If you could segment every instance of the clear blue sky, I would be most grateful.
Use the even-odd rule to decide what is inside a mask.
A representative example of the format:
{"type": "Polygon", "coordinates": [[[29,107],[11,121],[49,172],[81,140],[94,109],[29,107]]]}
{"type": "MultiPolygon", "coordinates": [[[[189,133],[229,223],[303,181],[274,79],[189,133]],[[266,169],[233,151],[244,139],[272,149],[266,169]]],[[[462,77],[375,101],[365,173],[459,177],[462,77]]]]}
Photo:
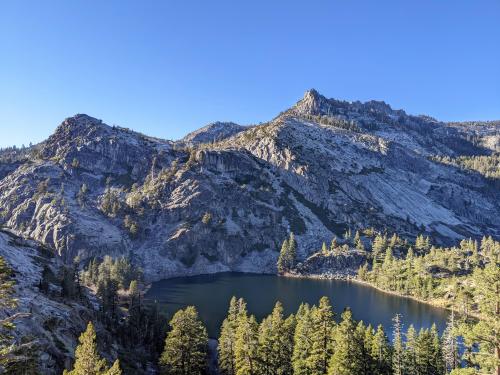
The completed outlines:
{"type": "Polygon", "coordinates": [[[454,0],[382,1],[368,0],[282,1],[276,0],[254,1],[218,0],[183,1],[26,1],[20,0],[0,2],[0,146],[37,142],[47,137],[63,119],[76,113],[87,113],[108,123],[129,127],[148,134],[174,140],[211,121],[228,120],[246,124],[268,120],[300,98],[306,89],[314,87],[326,96],[350,100],[380,99],[414,114],[426,113],[442,120],[500,119],[500,0],[454,0]]]}

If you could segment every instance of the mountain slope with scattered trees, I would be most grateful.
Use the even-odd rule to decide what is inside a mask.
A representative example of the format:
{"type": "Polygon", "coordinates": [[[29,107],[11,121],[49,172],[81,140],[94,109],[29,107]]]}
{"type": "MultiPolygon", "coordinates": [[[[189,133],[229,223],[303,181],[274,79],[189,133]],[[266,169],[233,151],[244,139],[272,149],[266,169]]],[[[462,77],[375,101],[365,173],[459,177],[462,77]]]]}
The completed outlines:
{"type": "MultiPolygon", "coordinates": [[[[426,116],[413,116],[379,101],[349,102],[327,98],[311,89],[297,103],[268,122],[246,128],[232,123],[214,123],[177,142],[150,137],[80,113],[63,121],[46,141],[28,147],[0,149],[0,259],[1,295],[0,318],[2,325],[0,365],[11,373],[59,374],[64,367],[73,374],[151,373],[159,368],[166,373],[200,373],[205,371],[206,335],[193,308],[178,313],[170,330],[155,306],[145,307],[142,297],[147,283],[169,277],[228,271],[239,271],[358,278],[381,289],[453,307],[463,320],[441,340],[453,347],[459,329],[469,349],[464,363],[490,369],[496,365],[493,354],[498,348],[498,289],[498,241],[500,235],[500,191],[498,181],[499,123],[445,123],[426,116]],[[81,359],[90,354],[96,363],[92,370],[81,359]],[[75,356],[78,334],[84,332],[75,356]]],[[[340,323],[333,321],[326,300],[317,307],[302,307],[294,316],[284,318],[279,306],[261,323],[233,303],[219,346],[220,365],[228,374],[301,374],[408,373],[438,373],[458,366],[455,354],[450,350],[438,365],[435,332],[406,332],[411,339],[387,345],[384,332],[361,326],[345,311],[340,323]],[[302,340],[313,332],[323,339],[302,340]],[[362,346],[360,336],[369,338],[362,346]]]]}

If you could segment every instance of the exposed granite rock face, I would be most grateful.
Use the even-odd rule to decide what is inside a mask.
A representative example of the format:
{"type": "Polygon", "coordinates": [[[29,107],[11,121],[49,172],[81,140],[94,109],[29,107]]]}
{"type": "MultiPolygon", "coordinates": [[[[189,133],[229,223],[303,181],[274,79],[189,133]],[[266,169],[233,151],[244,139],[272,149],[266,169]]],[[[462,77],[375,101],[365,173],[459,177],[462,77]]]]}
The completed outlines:
{"type": "Polygon", "coordinates": [[[356,275],[356,271],[366,262],[366,256],[364,253],[354,250],[348,252],[348,254],[340,255],[316,253],[312,255],[297,265],[293,273],[298,276],[310,276],[330,278],[352,277],[356,275]]]}
{"type": "Polygon", "coordinates": [[[247,127],[236,124],[232,122],[215,122],[207,125],[195,131],[190,133],[180,140],[179,143],[183,143],[187,145],[195,145],[205,143],[210,143],[219,141],[230,137],[240,132],[244,131],[247,127]]]}
{"type": "MultiPolygon", "coordinates": [[[[82,114],[65,120],[51,137],[41,145],[30,161],[8,170],[0,181],[0,222],[23,237],[36,239],[52,248],[68,262],[78,255],[82,260],[105,255],[126,255],[143,268],[148,280],[184,275],[234,270],[262,272],[273,272],[280,244],[290,230],[298,239],[300,257],[305,258],[322,244],[347,229],[373,227],[411,237],[423,231],[441,242],[453,242],[464,236],[500,235],[500,193],[490,181],[479,175],[430,160],[431,155],[485,154],[493,150],[483,146],[486,138],[471,142],[466,125],[453,126],[422,116],[411,116],[382,102],[352,103],[325,98],[314,91],[308,91],[296,105],[267,124],[242,129],[231,126],[235,132],[211,128],[210,142],[197,146],[196,140],[186,149],[186,141],[172,142],[149,137],[118,127],[110,127],[91,117],[82,114]]],[[[482,135],[492,137],[490,130],[482,135]]]]}
{"type": "MultiPolygon", "coordinates": [[[[68,301],[56,296],[57,292],[49,294],[40,292],[38,285],[42,277],[42,269],[45,264],[53,273],[57,274],[59,268],[57,259],[52,258],[43,252],[35,242],[22,240],[5,232],[0,232],[0,254],[8,263],[14,272],[15,288],[19,305],[16,311],[30,314],[27,318],[23,318],[16,321],[16,329],[13,333],[17,338],[26,337],[35,338],[41,353],[39,359],[39,370],[44,374],[61,374],[63,365],[69,365],[72,359],[79,335],[85,328],[88,321],[93,319],[93,309],[74,301],[68,301]]],[[[6,310],[0,308],[0,316],[5,316],[6,310]]]]}

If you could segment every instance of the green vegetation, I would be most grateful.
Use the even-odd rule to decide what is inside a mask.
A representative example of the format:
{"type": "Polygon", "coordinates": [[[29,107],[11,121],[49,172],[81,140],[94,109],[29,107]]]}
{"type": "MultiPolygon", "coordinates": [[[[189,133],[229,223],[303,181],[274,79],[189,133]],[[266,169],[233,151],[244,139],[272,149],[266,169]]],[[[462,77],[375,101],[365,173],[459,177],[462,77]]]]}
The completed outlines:
{"type": "MultiPolygon", "coordinates": [[[[338,324],[328,298],[323,297],[317,306],[301,305],[296,313],[285,318],[281,303],[277,302],[271,314],[258,323],[253,315],[248,315],[245,300],[232,297],[228,314],[222,325],[221,332],[218,342],[218,362],[220,372],[225,375],[295,374],[300,375],[350,375],[367,374],[376,375],[409,374],[430,375],[470,373],[476,368],[469,362],[464,362],[472,367],[460,368],[458,353],[458,332],[453,328],[453,316],[441,338],[435,326],[417,332],[411,324],[404,333],[400,315],[395,315],[393,329],[393,343],[391,344],[381,324],[375,329],[370,325],[355,321],[350,310],[345,309],[338,324]]],[[[191,306],[177,312],[170,322],[170,329],[165,340],[163,352],[158,362],[163,375],[176,375],[205,374],[208,370],[208,336],[195,308],[191,306]]],[[[80,344],[77,349],[74,370],[64,374],[121,374],[118,360],[110,369],[98,353],[94,326],[90,323],[80,338],[80,344]]]]}
{"type": "Polygon", "coordinates": [[[81,272],[81,278],[83,283],[96,289],[97,296],[101,298],[102,303],[101,308],[104,316],[112,319],[117,315],[118,297],[118,292],[127,290],[134,280],[137,287],[137,281],[142,278],[142,274],[140,270],[132,266],[128,259],[123,257],[115,259],[105,256],[101,263],[94,258],[89,264],[88,268],[81,272]]]}
{"type": "Polygon", "coordinates": [[[129,231],[130,235],[132,238],[136,238],[138,236],[139,232],[139,226],[137,222],[130,217],[130,215],[126,215],[124,219],[124,227],[129,231]]]}
{"type": "Polygon", "coordinates": [[[108,367],[106,360],[101,358],[97,350],[96,337],[96,333],[93,324],[89,321],[86,331],[81,334],[79,338],[79,344],[76,349],[75,354],[74,370],[68,371],[64,370],[63,375],[121,375],[122,373],[118,360],[115,361],[111,368],[108,367]]]}
{"type": "Polygon", "coordinates": [[[212,220],[212,216],[210,212],[205,212],[201,220],[203,224],[208,225],[209,225],[212,220]]]}
{"type": "Polygon", "coordinates": [[[372,245],[372,263],[371,270],[367,263],[358,270],[358,278],[381,289],[416,298],[453,309],[460,314],[458,321],[453,320],[452,327],[446,332],[446,367],[456,365],[456,342],[450,333],[453,329],[463,337],[466,348],[464,359],[468,364],[476,366],[486,373],[500,367],[500,243],[489,237],[484,237],[480,242],[470,239],[461,241],[459,246],[448,248],[439,248],[431,246],[427,238],[420,235],[415,243],[415,252],[411,246],[404,255],[396,256],[390,243],[376,238],[372,245]],[[385,253],[383,260],[379,255],[385,253]]]}
{"type": "Polygon", "coordinates": [[[469,170],[478,172],[484,176],[489,178],[496,179],[500,179],[500,153],[494,153],[490,155],[472,156],[461,156],[454,158],[447,156],[442,157],[436,156],[433,157],[433,160],[443,163],[456,166],[460,168],[465,170],[469,170]]]}
{"type": "MultiPolygon", "coordinates": [[[[402,374],[437,375],[473,369],[460,369],[457,353],[457,333],[448,327],[441,338],[434,325],[429,329],[421,329],[418,333],[411,324],[404,332],[399,315],[395,316],[392,335],[394,339],[391,344],[382,326],[376,328],[354,320],[349,309],[343,311],[340,322],[336,322],[333,310],[327,297],[323,297],[317,306],[301,305],[296,313],[285,317],[281,303],[277,302],[271,314],[258,323],[253,315],[248,315],[245,300],[232,297],[229,307],[228,314],[222,325],[218,345],[219,371],[225,375],[259,375],[263,374],[302,375],[356,375],[360,374],[383,375],[402,374]]],[[[207,335],[194,307],[189,307],[176,313],[170,323],[171,329],[165,341],[165,349],[159,361],[163,374],[201,374],[207,372],[207,335]]]]}
{"type": "Polygon", "coordinates": [[[160,358],[161,373],[167,375],[199,375],[203,373],[206,367],[208,340],[206,329],[200,321],[196,310],[192,305],[185,309],[177,311],[170,322],[171,329],[166,338],[164,350],[160,358]]]}
{"type": "Polygon", "coordinates": [[[289,271],[295,266],[297,254],[297,244],[293,232],[290,234],[288,239],[285,239],[282,245],[280,253],[277,264],[279,274],[285,273],[289,271]]]}

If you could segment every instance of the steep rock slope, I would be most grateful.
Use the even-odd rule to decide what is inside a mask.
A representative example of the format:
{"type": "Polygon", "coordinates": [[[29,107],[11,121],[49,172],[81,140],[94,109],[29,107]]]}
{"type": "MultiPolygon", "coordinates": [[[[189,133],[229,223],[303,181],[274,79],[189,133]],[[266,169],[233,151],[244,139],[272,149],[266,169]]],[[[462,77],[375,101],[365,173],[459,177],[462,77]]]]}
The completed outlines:
{"type": "MultiPolygon", "coordinates": [[[[42,293],[39,288],[39,283],[42,278],[42,271],[44,267],[52,274],[57,275],[60,263],[33,241],[26,241],[6,232],[0,231],[0,254],[12,268],[15,282],[15,296],[18,301],[17,312],[30,314],[26,317],[17,320],[14,334],[18,342],[23,338],[36,341],[36,346],[40,352],[39,363],[39,370],[44,374],[60,374],[63,370],[60,365],[68,365],[73,356],[79,333],[85,329],[88,320],[92,320],[94,312],[92,308],[76,301],[60,298],[58,290],[42,293]]],[[[0,313],[2,317],[9,312],[1,308],[0,313]]]]}
{"type": "Polygon", "coordinates": [[[310,89],[298,103],[269,123],[232,132],[208,129],[197,134],[210,134],[208,143],[193,136],[178,142],[164,141],[117,127],[111,127],[87,115],[78,115],[64,121],[29,161],[9,170],[0,182],[0,222],[24,237],[34,238],[50,246],[67,261],[77,256],[82,260],[105,255],[126,255],[143,267],[147,279],[155,280],[171,276],[232,270],[274,272],[279,244],[289,231],[295,231],[299,242],[299,256],[305,257],[334,235],[340,236],[344,230],[371,226],[412,237],[421,232],[433,235],[439,242],[449,242],[465,236],[500,235],[500,194],[491,181],[478,174],[434,161],[430,156],[486,155],[493,150],[470,138],[463,127],[452,126],[424,116],[411,116],[382,102],[352,103],[326,98],[310,89]]]}

